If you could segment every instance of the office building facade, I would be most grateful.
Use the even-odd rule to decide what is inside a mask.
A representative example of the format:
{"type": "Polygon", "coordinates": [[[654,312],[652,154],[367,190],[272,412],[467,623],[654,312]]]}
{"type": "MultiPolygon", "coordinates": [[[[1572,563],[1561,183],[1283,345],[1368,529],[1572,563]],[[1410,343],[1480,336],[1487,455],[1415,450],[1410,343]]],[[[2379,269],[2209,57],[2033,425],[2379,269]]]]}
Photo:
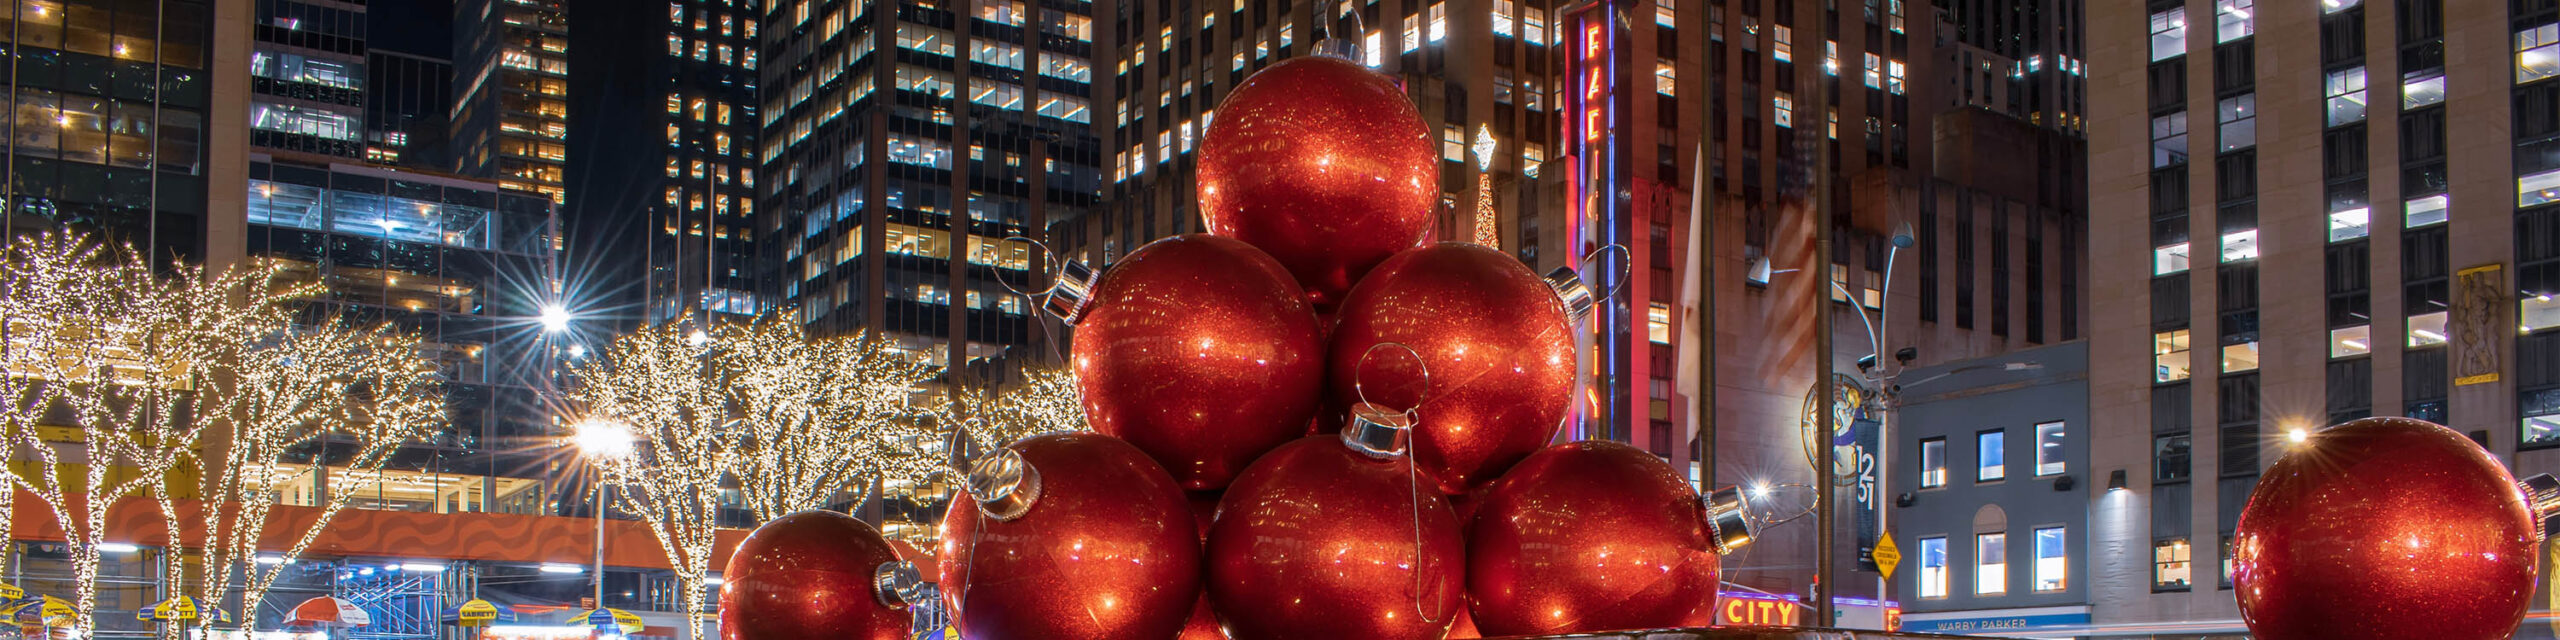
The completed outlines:
{"type": "Polygon", "coordinates": [[[543,193],[557,203],[566,202],[568,49],[567,0],[462,0],[455,2],[453,65],[455,102],[450,119],[454,171],[462,175],[497,180],[502,188],[543,193]]]}
{"type": "Polygon", "coordinates": [[[2091,371],[2095,468],[2129,470],[2128,492],[2098,498],[2092,592],[2101,629],[2188,622],[2181,634],[2240,632],[2229,580],[2229,538],[2259,472],[2285,453],[2288,433],[2369,415],[2406,415],[2446,424],[2483,444],[2522,474],[2560,466],[2548,448],[2560,439],[2560,303],[2560,207],[2551,206],[2559,182],[2560,82],[2552,82],[2560,7],[2548,2],[2445,3],[2438,0],[2332,0],[2320,3],[2182,2],[2090,4],[2091,54],[2101,60],[2145,61],[2091,69],[2092,304],[2125,311],[2094,319],[2091,352],[2091,371]]]}
{"type": "MultiPolygon", "coordinates": [[[[216,47],[216,9],[206,2],[88,2],[43,0],[16,4],[0,17],[10,21],[0,31],[10,44],[8,85],[14,108],[8,142],[5,218],[10,234],[67,226],[108,231],[163,264],[236,260],[238,253],[223,246],[237,241],[239,226],[213,214],[238,200],[208,185],[239,181],[238,155],[245,147],[239,135],[207,124],[248,119],[248,49],[223,50],[216,47]]],[[[229,42],[247,45],[247,15],[229,15],[239,30],[229,42]]]]}
{"type": "Polygon", "coordinates": [[[452,107],[453,67],[449,60],[375,49],[367,51],[365,70],[368,86],[364,92],[364,162],[371,164],[450,172],[447,144],[450,133],[448,118],[452,107]]]}

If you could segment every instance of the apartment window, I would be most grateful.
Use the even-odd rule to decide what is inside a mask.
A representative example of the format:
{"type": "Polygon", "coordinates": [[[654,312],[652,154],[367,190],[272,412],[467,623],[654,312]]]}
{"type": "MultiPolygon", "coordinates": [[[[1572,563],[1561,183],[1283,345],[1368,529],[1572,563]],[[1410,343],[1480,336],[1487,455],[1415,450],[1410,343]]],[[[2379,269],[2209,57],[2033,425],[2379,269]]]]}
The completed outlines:
{"type": "Polygon", "coordinates": [[[2515,36],[2516,83],[2523,84],[2560,74],[2560,22],[2516,31],[2515,36]]]}
{"type": "Polygon", "coordinates": [[[2560,296],[2560,292],[2527,290],[2520,295],[2519,326],[2519,333],[2530,333],[2560,326],[2560,296]]]}
{"type": "Polygon", "coordinates": [[[2560,168],[2521,177],[2517,180],[2518,207],[2530,207],[2560,200],[2560,168]]]}
{"type": "Polygon", "coordinates": [[[2407,319],[2407,347],[2412,348],[2428,347],[2445,344],[2448,340],[2446,333],[2447,311],[2411,315],[2407,319]]]}
{"type": "Polygon", "coordinates": [[[2429,226],[2445,222],[2448,216],[2449,198],[2447,194],[2437,194],[2408,200],[2404,202],[2405,229],[2412,229],[2429,226]]]}
{"type": "Polygon", "coordinates": [[[1773,107],[1773,122],[1777,127],[1786,128],[1792,128],[1792,123],[1794,107],[1791,95],[1787,93],[1781,92],[1775,94],[1772,99],[1773,107]]]}
{"type": "Polygon", "coordinates": [[[2155,484],[2187,481],[2192,475],[2192,442],[2190,434],[2181,433],[2171,435],[2155,436],[2154,443],[2155,484]]]}
{"type": "Polygon", "coordinates": [[[1877,89],[1882,88],[1882,79],[1883,73],[1881,57],[1874,53],[1863,53],[1864,69],[1863,79],[1865,86],[1869,89],[1877,89]]]}
{"type": "Polygon", "coordinates": [[[2038,528],[2033,531],[2035,556],[2033,581],[2033,590],[2037,592],[2054,592],[2062,590],[2066,587],[2068,558],[2066,529],[2058,526],[2038,528]]]}
{"type": "Polygon", "coordinates": [[[1671,61],[1657,61],[1655,77],[1657,93],[1663,96],[1675,96],[1676,74],[1676,67],[1671,61]]]}
{"type": "Polygon", "coordinates": [[[1771,53],[1772,61],[1782,63],[1792,62],[1792,28],[1784,25],[1773,26],[1771,41],[1772,45],[1771,53]]]}
{"type": "Polygon", "coordinates": [[[2258,240],[2259,234],[2257,229],[2245,229],[2225,234],[2221,237],[2222,242],[2221,253],[2221,262],[2228,263],[2256,260],[2261,255],[2258,240]]]}
{"type": "Polygon", "coordinates": [[[1444,125],[1443,146],[1443,159],[1452,162],[1463,162],[1466,149],[1466,144],[1464,132],[1462,126],[1454,125],[1444,125]]]}
{"type": "MultiPolygon", "coordinates": [[[[1445,39],[1447,31],[1447,10],[1445,2],[1431,4],[1427,10],[1429,17],[1428,40],[1433,43],[1438,43],[1445,39]]],[[[1289,27],[1284,25],[1283,29],[1285,34],[1289,27]]]]}
{"type": "Polygon", "coordinates": [[[1925,439],[1920,442],[1920,487],[1925,488],[1943,487],[1946,483],[1947,470],[1946,449],[1946,439],[1942,437],[1925,439]]]}
{"type": "Polygon", "coordinates": [[[2184,6],[2150,14],[2150,33],[2151,61],[2156,62],[2183,55],[2186,51],[2186,35],[2187,27],[2184,6]]]}
{"type": "Polygon", "coordinates": [[[2254,0],[2220,0],[2217,4],[2216,20],[2217,24],[2217,43],[2225,43],[2252,35],[2253,31],[2253,8],[2254,0]]]}
{"type": "Polygon", "coordinates": [[[2257,370],[2259,366],[2259,344],[2256,340],[2241,343],[2226,345],[2221,348],[2220,371],[2224,373],[2237,373],[2257,370]]]}
{"type": "Polygon", "coordinates": [[[2370,207],[2354,201],[2344,201],[2332,204],[2332,212],[2328,215],[2329,227],[2328,238],[2331,243],[2364,238],[2369,235],[2370,207]]]}
{"type": "Polygon", "coordinates": [[[2367,100],[2367,83],[2365,67],[2359,66],[2327,73],[2325,84],[2327,125],[2332,127],[2362,121],[2366,118],[2367,100]]]}
{"type": "Polygon", "coordinates": [[[2059,421],[2037,424],[2035,430],[2035,459],[2037,476],[2051,476],[2066,473],[2067,467],[2065,442],[2066,432],[2066,423],[2059,421]]]}
{"type": "Polygon", "coordinates": [[[2191,588],[2190,576],[2191,549],[2187,538],[2171,538],[2154,541],[2154,591],[2176,591],[2191,588]]]}
{"type": "Polygon", "coordinates": [[[2217,109],[2218,134],[2217,138],[2220,151],[2229,152],[2254,146],[2256,110],[2254,106],[2254,93],[2240,95],[2220,100],[2217,109]]]}
{"type": "Polygon", "coordinates": [[[2191,377],[2190,360],[2190,329],[2155,332],[2155,384],[2186,380],[2191,377]]]}
{"type": "Polygon", "coordinates": [[[2151,132],[2153,155],[2153,169],[2185,164],[2188,156],[2188,118],[2186,112],[2181,111],[2153,118],[2151,132]]]}
{"type": "Polygon", "coordinates": [[[1978,595],[1998,595],[2006,592],[2006,575],[2005,533],[1984,533],[1976,535],[1976,570],[1974,592],[1978,595]]]}
{"type": "Polygon", "coordinates": [[[2005,432],[2000,430],[1991,430],[1977,433],[1977,481],[1984,482],[2001,480],[2005,478],[2005,432]]]}
{"type": "Polygon", "coordinates": [[[2190,258],[2191,244],[2186,241],[2155,248],[2154,261],[2154,275],[2159,276],[2187,272],[2190,267],[2190,258]]]}
{"type": "Polygon", "coordinates": [[[1498,36],[1509,37],[1513,35],[1516,12],[1516,0],[1494,0],[1492,23],[1493,32],[1498,36]]]}
{"type": "Polygon", "coordinates": [[[2370,353],[2370,325],[2354,325],[2330,330],[2330,358],[2340,358],[2362,356],[2370,353]]]}
{"type": "Polygon", "coordinates": [[[1918,580],[1919,598],[1945,598],[1948,594],[1948,583],[1946,549],[1947,538],[1941,536],[1920,539],[1918,552],[1919,566],[1918,580]]]}
{"type": "Polygon", "coordinates": [[[2402,106],[2403,110],[2412,110],[2444,102],[2445,94],[2444,77],[2440,72],[2429,75],[2404,81],[2402,106]]]}

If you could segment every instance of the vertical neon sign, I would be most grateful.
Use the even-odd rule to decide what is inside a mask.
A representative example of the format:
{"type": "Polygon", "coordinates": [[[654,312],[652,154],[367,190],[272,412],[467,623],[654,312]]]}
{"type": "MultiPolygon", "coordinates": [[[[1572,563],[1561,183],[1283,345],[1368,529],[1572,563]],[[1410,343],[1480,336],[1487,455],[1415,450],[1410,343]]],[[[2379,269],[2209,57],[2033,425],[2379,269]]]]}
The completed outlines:
{"type": "MultiPolygon", "coordinates": [[[[1611,134],[1616,114],[1614,39],[1617,31],[1611,27],[1609,3],[1592,3],[1573,18],[1575,43],[1571,50],[1569,78],[1575,79],[1570,104],[1573,115],[1566,118],[1567,140],[1575,141],[1577,149],[1570,188],[1566,237],[1568,259],[1591,253],[1598,247],[1625,241],[1618,231],[1622,207],[1618,205],[1616,139],[1611,134]]],[[[1620,430],[1619,411],[1606,410],[1616,404],[1622,389],[1615,380],[1627,356],[1621,339],[1625,322],[1622,306],[1605,301],[1595,317],[1593,331],[1582,338],[1595,348],[1582,350],[1589,358],[1592,382],[1582,414],[1602,421],[1593,432],[1576,434],[1588,438],[1632,438],[1632,430],[1620,430]]],[[[1583,272],[1596,274],[1599,289],[1614,289],[1617,270],[1607,264],[1579,264],[1583,272]]]]}

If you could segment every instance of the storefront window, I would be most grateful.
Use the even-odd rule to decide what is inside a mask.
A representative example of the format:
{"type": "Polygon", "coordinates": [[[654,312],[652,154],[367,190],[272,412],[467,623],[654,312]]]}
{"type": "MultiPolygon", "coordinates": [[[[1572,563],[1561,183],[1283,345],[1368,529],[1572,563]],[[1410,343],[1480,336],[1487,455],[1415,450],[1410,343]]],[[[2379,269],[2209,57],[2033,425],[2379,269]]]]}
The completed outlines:
{"type": "Polygon", "coordinates": [[[1946,598],[1948,593],[1948,580],[1946,562],[1946,537],[1940,536],[1919,539],[1919,572],[1917,577],[1920,598],[1946,598]]]}
{"type": "Polygon", "coordinates": [[[1976,535],[1976,571],[1974,592],[1978,595],[1996,595],[2006,593],[2006,556],[2005,533],[1984,533],[1976,535]]]}

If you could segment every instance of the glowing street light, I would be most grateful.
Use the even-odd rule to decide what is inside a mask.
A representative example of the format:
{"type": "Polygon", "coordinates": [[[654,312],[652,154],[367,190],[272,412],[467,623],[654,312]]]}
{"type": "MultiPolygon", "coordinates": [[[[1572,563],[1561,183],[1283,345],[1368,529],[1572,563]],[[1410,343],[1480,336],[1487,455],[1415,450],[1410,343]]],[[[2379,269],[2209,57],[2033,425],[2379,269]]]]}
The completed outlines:
{"type": "Polygon", "coordinates": [[[2297,427],[2290,429],[2287,433],[2287,438],[2291,443],[2300,444],[2307,442],[2308,438],[2308,431],[2302,428],[2297,427]]]}
{"type": "Polygon", "coordinates": [[[572,425],[571,444],[586,455],[604,459],[620,459],[629,457],[635,450],[635,437],[629,425],[618,422],[600,419],[587,419],[572,425]]]}
{"type": "Polygon", "coordinates": [[[557,305],[545,305],[540,309],[539,322],[546,333],[556,333],[566,330],[573,319],[567,309],[557,305]]]}

